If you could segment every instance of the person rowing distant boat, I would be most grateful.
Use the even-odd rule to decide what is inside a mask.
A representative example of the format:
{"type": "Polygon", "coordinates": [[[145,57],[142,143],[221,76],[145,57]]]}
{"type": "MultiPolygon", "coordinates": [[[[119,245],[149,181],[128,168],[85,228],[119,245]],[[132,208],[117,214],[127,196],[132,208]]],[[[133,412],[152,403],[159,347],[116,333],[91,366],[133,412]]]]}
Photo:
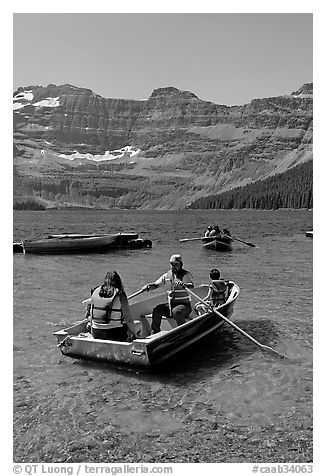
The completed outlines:
{"type": "Polygon", "coordinates": [[[214,228],[210,225],[208,225],[207,229],[204,235],[205,238],[214,237],[220,238],[223,235],[227,235],[225,236],[231,237],[231,233],[228,228],[223,228],[222,232],[217,224],[216,226],[215,224],[214,228]]]}

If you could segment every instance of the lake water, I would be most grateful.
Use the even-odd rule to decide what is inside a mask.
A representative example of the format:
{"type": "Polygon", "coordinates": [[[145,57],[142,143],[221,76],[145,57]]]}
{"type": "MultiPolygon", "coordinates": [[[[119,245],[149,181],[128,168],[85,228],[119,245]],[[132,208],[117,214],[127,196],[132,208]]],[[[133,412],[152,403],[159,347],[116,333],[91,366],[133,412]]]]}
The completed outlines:
{"type": "MultiPolygon", "coordinates": [[[[313,216],[311,211],[226,211],[212,210],[144,211],[117,210],[103,211],[14,211],[14,241],[45,236],[50,233],[96,233],[137,232],[143,238],[150,238],[154,243],[152,249],[130,250],[78,255],[13,255],[14,273],[14,365],[16,436],[14,453],[16,461],[59,461],[68,461],[63,457],[72,437],[84,438],[87,428],[75,421],[76,395],[80,406],[87,402],[97,423],[97,432],[104,432],[110,421],[111,435],[128,435],[137,450],[130,450],[123,458],[129,461],[169,461],[174,448],[173,462],[250,462],[253,455],[229,454],[223,457],[211,449],[209,454],[202,449],[196,457],[186,446],[179,450],[175,440],[193,430],[196,435],[205,424],[217,424],[205,447],[213,441],[223,424],[230,428],[245,429],[256,445],[263,444],[260,437],[265,430],[274,431],[280,446],[261,456],[261,462],[278,458],[283,444],[285,462],[292,454],[295,461],[307,462],[311,453],[312,401],[313,286],[312,279],[313,240],[305,238],[305,230],[312,229],[313,216]],[[196,284],[207,283],[211,267],[219,268],[223,277],[235,281],[241,289],[233,317],[234,322],[261,342],[289,356],[286,361],[269,357],[243,336],[225,327],[221,333],[210,336],[157,374],[129,372],[107,365],[80,362],[61,356],[52,332],[82,318],[84,311],[81,301],[89,296],[90,289],[101,282],[108,269],[116,269],[122,277],[127,294],[131,294],[169,269],[169,256],[174,253],[181,253],[184,259],[184,267],[192,272],[196,284]],[[253,248],[236,242],[232,252],[217,252],[203,249],[199,240],[180,243],[178,239],[201,236],[209,223],[229,228],[233,236],[257,245],[253,248]],[[291,431],[302,436],[301,446],[296,442],[286,448],[281,436],[291,431]],[[51,418],[53,445],[40,444],[47,434],[47,415],[51,418]],[[32,397],[34,404],[29,407],[29,415],[23,412],[32,397]],[[151,442],[151,452],[143,442],[147,437],[151,442]],[[162,453],[162,446],[170,448],[168,457],[162,453]]],[[[78,461],[78,457],[70,447],[70,461],[78,461]]]]}

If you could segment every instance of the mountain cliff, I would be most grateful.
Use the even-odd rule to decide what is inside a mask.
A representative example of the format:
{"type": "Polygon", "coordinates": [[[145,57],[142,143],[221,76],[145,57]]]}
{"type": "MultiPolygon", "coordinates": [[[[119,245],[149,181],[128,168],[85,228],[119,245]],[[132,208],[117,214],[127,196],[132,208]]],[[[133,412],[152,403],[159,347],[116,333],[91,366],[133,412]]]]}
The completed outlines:
{"type": "Polygon", "coordinates": [[[306,84],[289,95],[251,100],[249,104],[238,106],[219,105],[199,99],[195,94],[172,87],[155,89],[149,98],[141,101],[135,100],[104,98],[86,89],[67,84],[59,87],[51,84],[46,87],[32,86],[18,89],[13,95],[14,111],[14,202],[25,202],[34,199],[48,207],[75,206],[103,208],[119,207],[126,208],[183,208],[191,202],[202,197],[227,191],[285,171],[312,158],[312,104],[313,84],[306,84]]]}

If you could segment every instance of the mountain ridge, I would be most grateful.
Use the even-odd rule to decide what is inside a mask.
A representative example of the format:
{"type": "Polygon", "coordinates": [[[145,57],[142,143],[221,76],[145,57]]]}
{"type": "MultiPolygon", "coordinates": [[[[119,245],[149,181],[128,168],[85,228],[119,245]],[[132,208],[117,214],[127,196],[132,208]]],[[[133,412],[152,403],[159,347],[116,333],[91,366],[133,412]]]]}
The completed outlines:
{"type": "Polygon", "coordinates": [[[36,199],[57,206],[91,206],[101,208],[119,207],[152,208],[184,208],[186,204],[202,196],[223,192],[287,170],[300,163],[312,159],[313,125],[312,105],[313,95],[312,83],[307,83],[289,95],[258,99],[242,106],[226,106],[199,99],[195,94],[172,87],[154,89],[148,100],[103,98],[90,90],[69,85],[31,86],[17,89],[14,94],[14,200],[36,199]],[[62,180],[69,180],[69,186],[65,193],[61,191],[47,192],[48,185],[55,183],[59,191],[62,180]],[[34,189],[33,180],[44,184],[34,189]]]}

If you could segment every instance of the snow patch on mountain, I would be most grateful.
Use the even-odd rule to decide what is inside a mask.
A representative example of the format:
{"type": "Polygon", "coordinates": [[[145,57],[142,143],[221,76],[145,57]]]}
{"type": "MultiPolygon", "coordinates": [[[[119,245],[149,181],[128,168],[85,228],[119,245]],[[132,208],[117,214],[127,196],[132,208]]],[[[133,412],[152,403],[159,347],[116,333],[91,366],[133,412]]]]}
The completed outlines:
{"type": "Polygon", "coordinates": [[[13,105],[13,109],[14,111],[22,108],[27,104],[18,103],[14,103],[13,105]]]}
{"type": "Polygon", "coordinates": [[[94,155],[89,153],[84,154],[80,153],[76,150],[73,154],[60,154],[59,157],[72,161],[76,159],[83,159],[90,160],[95,162],[99,162],[108,161],[119,159],[126,155],[131,158],[139,154],[140,149],[134,149],[130,146],[125,146],[123,148],[111,151],[106,151],[103,155],[99,154],[94,155]]]}
{"type": "Polygon", "coordinates": [[[29,102],[33,100],[34,96],[32,92],[33,91],[24,91],[15,95],[13,99],[15,101],[19,101],[24,100],[29,101],[29,102]]]}
{"type": "Polygon", "coordinates": [[[13,97],[13,109],[14,111],[30,105],[37,107],[49,107],[51,108],[60,106],[59,99],[59,97],[49,97],[35,103],[31,103],[31,102],[34,98],[32,91],[25,91],[17,94],[13,97]]]}
{"type": "Polygon", "coordinates": [[[45,98],[45,99],[33,104],[32,105],[36,107],[56,107],[60,106],[59,99],[59,97],[53,98],[55,97],[47,97],[49,98],[45,98]]]}

